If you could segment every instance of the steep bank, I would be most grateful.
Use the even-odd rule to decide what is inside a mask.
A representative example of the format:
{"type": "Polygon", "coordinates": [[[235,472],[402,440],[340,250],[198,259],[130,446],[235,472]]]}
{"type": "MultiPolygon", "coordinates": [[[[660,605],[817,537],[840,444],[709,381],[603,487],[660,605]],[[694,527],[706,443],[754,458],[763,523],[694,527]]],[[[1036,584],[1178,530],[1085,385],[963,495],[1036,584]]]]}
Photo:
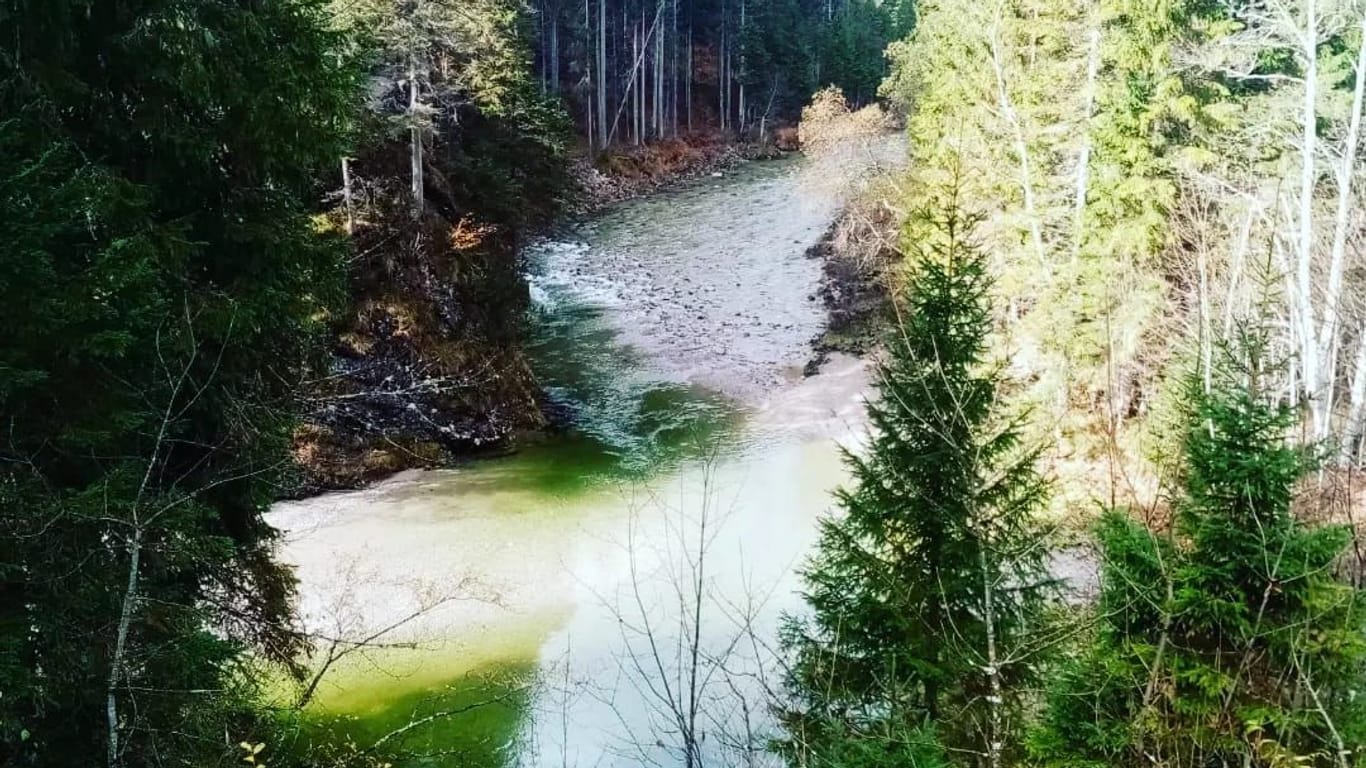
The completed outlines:
{"type": "Polygon", "coordinates": [[[333,342],[331,376],[317,384],[309,395],[310,417],[296,435],[295,455],[307,474],[305,490],[356,487],[408,468],[443,466],[461,456],[506,449],[515,431],[542,426],[537,385],[523,352],[520,315],[527,305],[526,286],[516,267],[517,236],[512,233],[490,232],[462,244],[440,218],[428,217],[422,246],[388,251],[378,246],[360,250],[351,277],[353,304],[333,342]]]}
{"type": "Polygon", "coordinates": [[[403,82],[382,72],[374,77],[374,139],[343,167],[343,185],[326,225],[352,240],[345,301],[333,317],[329,375],[306,384],[303,394],[307,416],[295,435],[294,453],[302,472],[296,493],[357,487],[407,468],[440,466],[474,453],[505,450],[515,433],[543,425],[536,383],[522,349],[528,293],[517,259],[525,234],[555,217],[568,193],[563,129],[556,121],[557,112],[533,93],[517,96],[543,111],[498,111],[483,105],[453,84],[445,96],[455,107],[437,117],[426,136],[394,135],[381,129],[403,109],[403,82]]]}
{"type": "Polygon", "coordinates": [[[805,369],[805,375],[816,375],[833,352],[861,356],[874,350],[893,319],[892,299],[897,269],[903,256],[895,244],[900,221],[891,209],[878,203],[875,195],[865,195],[845,206],[817,244],[808,249],[807,256],[822,263],[822,276],[818,295],[829,317],[824,329],[812,342],[813,354],[805,369]]]}

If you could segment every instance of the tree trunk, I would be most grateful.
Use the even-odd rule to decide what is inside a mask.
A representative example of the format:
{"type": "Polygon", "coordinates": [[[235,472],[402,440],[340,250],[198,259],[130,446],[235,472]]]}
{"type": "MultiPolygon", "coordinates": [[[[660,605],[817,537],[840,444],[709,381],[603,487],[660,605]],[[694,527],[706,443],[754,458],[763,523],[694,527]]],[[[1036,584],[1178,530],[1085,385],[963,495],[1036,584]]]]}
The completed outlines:
{"type": "Polygon", "coordinates": [[[685,84],[685,101],[687,116],[687,127],[690,134],[693,130],[693,98],[692,94],[693,76],[693,32],[690,19],[688,33],[687,68],[685,84]]]}
{"type": "Polygon", "coordinates": [[[1095,98],[1095,85],[1098,72],[1100,29],[1091,29],[1089,42],[1087,73],[1085,89],[1085,105],[1082,115],[1082,144],[1078,158],[1073,217],[1073,259],[1079,258],[1084,238],[1084,223],[1089,181],[1089,162],[1092,146],[1090,131],[1090,123],[1093,115],[1095,98]]]}
{"type": "MultiPolygon", "coordinates": [[[[1366,13],[1361,20],[1359,49],[1356,63],[1352,107],[1347,137],[1342,148],[1340,165],[1337,171],[1337,198],[1327,291],[1323,303],[1324,313],[1320,323],[1317,345],[1319,360],[1330,361],[1326,372],[1329,377],[1336,379],[1337,342],[1342,332],[1341,305],[1346,256],[1346,245],[1351,218],[1351,198],[1353,178],[1356,172],[1363,103],[1363,91],[1366,84],[1366,13]]],[[[1327,438],[1327,425],[1325,423],[1325,434],[1318,435],[1319,439],[1327,438]]],[[[1324,406],[1331,411],[1331,401],[1324,406]]]]}
{"type": "Polygon", "coordinates": [[[679,50],[680,41],[678,19],[679,0],[672,0],[672,21],[673,35],[672,58],[672,81],[670,101],[671,135],[677,139],[679,123],[678,117],[679,81],[679,67],[680,63],[679,50]]]}
{"type": "MultiPolygon", "coordinates": [[[[654,134],[656,138],[664,137],[665,115],[664,99],[665,83],[665,47],[667,26],[655,34],[655,69],[654,134]]],[[[662,15],[665,8],[664,0],[659,0],[659,8],[656,15],[662,15]]]]}
{"type": "Polygon", "coordinates": [[[1320,434],[1327,409],[1321,398],[1320,362],[1318,358],[1312,297],[1313,225],[1313,201],[1316,165],[1315,161],[1317,122],[1317,51],[1318,25],[1316,0],[1305,0],[1304,53],[1306,62],[1302,111],[1301,154],[1295,297],[1298,304],[1298,321],[1302,388],[1310,407],[1316,435],[1320,434]]]}
{"type": "Polygon", "coordinates": [[[989,768],[1000,768],[1003,736],[1003,690],[1000,674],[996,636],[994,605],[994,586],[988,566],[985,545],[983,543],[978,555],[983,579],[984,625],[986,636],[987,665],[985,669],[988,679],[990,691],[988,698],[989,715],[986,753],[989,768]]]}
{"type": "Polygon", "coordinates": [[[343,157],[341,161],[341,166],[343,185],[343,194],[346,219],[346,231],[348,235],[354,234],[354,221],[352,181],[349,166],[349,158],[343,157]]]}
{"type": "Polygon", "coordinates": [[[743,134],[746,128],[746,99],[745,80],[746,76],[745,65],[745,43],[746,13],[746,0],[740,0],[739,41],[740,80],[738,91],[738,130],[743,134]]]}
{"type": "Polygon", "coordinates": [[[549,37],[549,78],[551,92],[558,94],[560,89],[560,59],[558,35],[558,7],[550,18],[549,37]]]}
{"type": "Polygon", "coordinates": [[[1036,208],[1029,151],[1021,122],[1009,97],[1004,67],[1004,61],[999,41],[999,16],[991,31],[990,51],[998,92],[998,105],[1013,134],[1019,169],[1026,216],[1029,222],[1031,241],[1041,266],[1047,269],[1047,258],[1036,208]]]}
{"type": "Polygon", "coordinates": [[[1341,448],[1344,459],[1351,461],[1366,432],[1366,328],[1359,330],[1359,335],[1350,390],[1347,424],[1343,435],[1341,448]]]}
{"type": "MultiPolygon", "coordinates": [[[[593,116],[595,107],[594,102],[595,86],[591,63],[587,63],[585,67],[585,75],[588,93],[587,98],[588,103],[585,112],[585,133],[591,150],[596,143],[596,136],[593,116]]],[[[590,0],[584,0],[584,52],[585,62],[589,62],[593,48],[592,39],[592,30],[590,8],[590,0]]]]}
{"type": "Polygon", "coordinates": [[[140,559],[143,531],[141,525],[137,522],[135,513],[133,532],[128,543],[129,561],[125,594],[122,601],[106,690],[107,758],[109,768],[115,768],[122,763],[119,742],[119,722],[117,692],[125,668],[128,636],[135,607],[139,599],[140,559]]]}
{"type": "MultiPolygon", "coordinates": [[[[633,70],[625,88],[629,98],[630,108],[630,131],[633,143],[639,144],[640,124],[640,118],[639,95],[635,78],[635,74],[633,70]]],[[[635,22],[629,20],[630,11],[623,9],[623,16],[624,29],[630,29],[631,49],[631,61],[635,61],[639,58],[638,41],[638,30],[635,22]]]]}
{"type": "Polygon", "coordinates": [[[418,112],[418,88],[415,64],[410,61],[408,72],[409,90],[410,147],[411,177],[412,217],[416,219],[420,217],[424,206],[424,189],[422,133],[418,112]]]}
{"type": "Polygon", "coordinates": [[[632,109],[632,114],[627,118],[634,124],[639,120],[639,124],[643,126],[643,110],[635,108],[637,104],[643,104],[643,96],[636,87],[643,67],[645,54],[650,36],[656,33],[661,20],[662,10],[662,5],[650,28],[645,34],[644,39],[647,44],[641,45],[633,63],[624,91],[623,97],[615,114],[604,145],[609,144],[614,137],[622,115],[629,105],[632,109]],[[639,95],[639,99],[634,98],[639,95]]]}
{"type": "Polygon", "coordinates": [[[598,74],[597,91],[597,118],[600,134],[600,148],[605,150],[609,142],[608,128],[606,117],[607,101],[606,78],[606,37],[607,9],[606,0],[599,0],[598,4],[599,12],[599,20],[597,50],[597,70],[598,74]]]}
{"type": "Polygon", "coordinates": [[[725,15],[725,4],[723,0],[722,5],[721,32],[721,38],[717,72],[718,98],[718,127],[721,132],[726,130],[727,114],[726,94],[727,88],[726,72],[727,50],[727,42],[725,15]]]}

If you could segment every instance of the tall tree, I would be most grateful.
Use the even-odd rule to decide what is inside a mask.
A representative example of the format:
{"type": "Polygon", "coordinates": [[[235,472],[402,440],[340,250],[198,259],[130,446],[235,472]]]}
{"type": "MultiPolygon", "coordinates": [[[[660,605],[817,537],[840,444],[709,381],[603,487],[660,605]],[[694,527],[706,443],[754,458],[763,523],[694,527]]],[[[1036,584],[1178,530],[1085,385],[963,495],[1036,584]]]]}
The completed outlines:
{"type": "Polygon", "coordinates": [[[1332,567],[1352,538],[1344,527],[1307,525],[1291,513],[1297,484],[1315,464],[1310,451],[1287,442],[1298,415],[1275,395],[1275,370],[1263,361],[1264,341],[1258,340],[1221,368],[1208,389],[1202,376],[1193,377],[1186,390],[1191,407],[1184,441],[1182,481],[1172,531],[1151,531],[1116,509],[1101,522],[1102,586],[1095,640],[1059,674],[1035,746],[1046,763],[1059,766],[1350,765],[1366,740],[1366,715],[1359,696],[1366,654],[1360,593],[1336,578],[1332,567]]]}
{"type": "Polygon", "coordinates": [[[976,218],[962,212],[954,195],[914,218],[915,274],[905,300],[903,325],[888,339],[887,360],[878,368],[877,399],[869,403],[870,434],[865,455],[846,454],[855,485],[836,494],[841,514],[823,520],[817,553],[803,571],[812,617],[789,622],[784,641],[796,658],[789,688],[797,702],[787,714],[795,748],[817,758],[851,738],[872,738],[889,726],[896,732],[934,720],[948,746],[973,753],[995,766],[1016,729],[1017,684],[1034,672],[1029,633],[1039,630],[1039,611],[1050,589],[1036,516],[1048,488],[1035,469],[1038,451],[1021,445],[1020,418],[1008,416],[1000,401],[1000,373],[987,362],[987,340],[992,324],[985,254],[972,244],[976,218]]]}
{"type": "Polygon", "coordinates": [[[0,12],[0,145],[0,325],[0,598],[0,762],[10,765],[146,764],[154,760],[206,765],[224,755],[223,731],[242,734],[252,726],[239,672],[249,647],[271,661],[289,660],[297,646],[288,624],[292,579],[269,557],[274,533],[260,518],[288,456],[290,395],[315,359],[315,332],[336,294],[344,249],[316,231],[309,214],[316,174],[342,158],[357,83],[318,3],[306,0],[224,4],[168,0],[19,0],[0,12]]]}

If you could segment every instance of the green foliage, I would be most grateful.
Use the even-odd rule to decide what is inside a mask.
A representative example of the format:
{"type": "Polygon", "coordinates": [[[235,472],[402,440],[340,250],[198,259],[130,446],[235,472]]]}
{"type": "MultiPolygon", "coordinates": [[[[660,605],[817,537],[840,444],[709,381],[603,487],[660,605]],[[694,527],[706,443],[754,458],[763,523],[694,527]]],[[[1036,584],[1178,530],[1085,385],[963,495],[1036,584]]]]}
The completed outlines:
{"type": "Polygon", "coordinates": [[[885,49],[900,30],[895,29],[896,21],[891,15],[891,8],[865,0],[852,0],[843,6],[825,34],[820,86],[834,85],[840,88],[854,104],[866,104],[873,100],[886,73],[885,49]]]}
{"type": "Polygon", "coordinates": [[[1101,61],[1103,76],[1099,82],[1096,115],[1091,134],[1095,143],[1095,182],[1087,196],[1088,235],[1087,250],[1091,256],[1138,262],[1159,256],[1169,237],[1169,221],[1177,204],[1176,162],[1182,148],[1194,143],[1193,132],[1200,126],[1215,123],[1226,91],[1219,83],[1173,61],[1173,51],[1225,35],[1231,30],[1221,7],[1206,0],[1167,0],[1154,4],[1117,0],[1102,2],[1101,61]]]}
{"type": "Polygon", "coordinates": [[[1051,765],[1149,766],[1153,760],[1176,765],[1269,764],[1300,758],[1312,764],[1334,764],[1339,735],[1349,750],[1366,743],[1359,697],[1366,647],[1357,590],[1337,580],[1332,567],[1350,541],[1350,532],[1338,526],[1310,526],[1292,516],[1291,505],[1297,484],[1315,464],[1308,452],[1285,441],[1296,413],[1260,389],[1264,377],[1255,356],[1236,376],[1226,370],[1210,391],[1192,383],[1187,394],[1193,406],[1184,443],[1184,479],[1170,536],[1156,534],[1116,511],[1105,516],[1097,532],[1103,549],[1103,585],[1096,638],[1058,674],[1034,748],[1051,765]]]}
{"type": "Polygon", "coordinates": [[[1032,676],[1035,662],[1029,637],[1040,629],[1040,610],[1051,586],[1036,518],[1048,487],[1034,469],[1038,451],[1021,445],[1019,419],[1006,417],[999,401],[999,375],[985,360],[991,321],[985,255],[973,245],[974,218],[961,212],[953,198],[915,217],[921,236],[910,288],[904,299],[904,324],[888,340],[888,358],[879,367],[877,400],[869,402],[870,435],[866,455],[846,455],[854,486],[836,494],[842,514],[822,521],[818,551],[803,572],[813,616],[788,622],[784,644],[796,657],[788,688],[798,702],[786,715],[798,747],[819,757],[828,750],[844,750],[846,738],[864,739],[880,730],[909,728],[929,717],[949,747],[983,750],[990,695],[988,629],[994,632],[1007,712],[1017,713],[1019,684],[1032,676]],[[989,593],[995,620],[987,625],[989,593]],[[836,734],[829,744],[820,734],[836,734]]]}
{"type": "Polygon", "coordinates": [[[336,298],[343,248],[314,232],[305,201],[315,196],[314,175],[344,153],[357,84],[317,3],[301,0],[227,4],[164,0],[12,2],[0,15],[0,115],[0,411],[4,436],[0,454],[0,763],[21,766],[90,764],[105,755],[106,694],[134,548],[139,549],[138,599],[132,602],[124,662],[115,686],[122,760],[138,764],[154,749],[162,758],[206,766],[231,751],[221,734],[253,722],[235,665],[249,647],[280,661],[297,647],[287,621],[293,581],[269,556],[273,533],[260,519],[287,456],[290,394],[315,357],[318,320],[336,298]]]}
{"type": "Polygon", "coordinates": [[[373,106],[376,115],[358,171],[376,181],[394,177],[405,185],[409,166],[392,158],[399,146],[410,141],[409,128],[420,127],[431,173],[427,183],[439,212],[454,222],[466,214],[481,222],[518,228],[543,220],[558,210],[569,189],[565,155],[570,129],[569,119],[559,102],[541,93],[533,76],[524,7],[509,0],[485,0],[456,4],[431,0],[329,0],[335,19],[370,52],[374,82],[380,94],[373,106]],[[418,81],[417,109],[409,109],[408,78],[418,81]]]}
{"type": "Polygon", "coordinates": [[[912,725],[883,721],[870,730],[854,731],[835,723],[825,723],[824,730],[813,730],[794,734],[793,742],[807,751],[802,751],[794,746],[785,749],[790,756],[801,755],[801,764],[813,768],[948,768],[951,764],[931,725],[912,725]],[[810,748],[815,744],[822,745],[816,751],[810,748]]]}
{"type": "Polygon", "coordinates": [[[751,99],[757,99],[762,112],[775,116],[794,116],[814,91],[831,86],[838,87],[855,106],[873,102],[886,71],[884,52],[889,42],[903,32],[901,24],[909,24],[910,3],[895,5],[853,0],[837,5],[827,20],[825,3],[808,0],[746,0],[746,19],[741,35],[743,70],[738,77],[751,89],[751,99]]]}

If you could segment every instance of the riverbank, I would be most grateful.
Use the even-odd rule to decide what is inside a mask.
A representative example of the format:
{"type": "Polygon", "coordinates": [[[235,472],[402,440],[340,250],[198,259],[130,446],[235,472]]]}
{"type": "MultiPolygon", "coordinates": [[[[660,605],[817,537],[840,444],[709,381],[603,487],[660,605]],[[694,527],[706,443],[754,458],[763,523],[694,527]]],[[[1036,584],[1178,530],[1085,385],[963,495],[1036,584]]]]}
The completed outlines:
{"type": "MultiPolygon", "coordinates": [[[[327,678],[303,717],[329,739],[366,746],[407,725],[403,747],[423,754],[406,765],[557,766],[576,761],[612,766],[640,765],[619,750],[641,748],[666,765],[671,737],[658,730],[659,701],[647,698],[629,660],[641,645],[630,629],[651,621],[663,638],[681,619],[668,586],[695,538],[680,539],[702,512],[711,513],[708,618],[699,641],[708,657],[734,643],[722,598],[755,600],[748,625],[762,638],[774,637],[782,613],[800,608],[793,575],[844,472],[840,445],[852,446],[862,422],[867,369],[861,360],[836,356],[820,377],[801,374],[827,315],[819,297],[822,263],[806,256],[838,212],[841,201],[800,156],[741,165],[717,179],[707,175],[663,193],[616,205],[527,249],[531,327],[527,350],[541,387],[562,405],[572,427],[507,456],[428,472],[405,473],[363,491],[329,494],[276,505],[268,520],[283,533],[280,557],[296,569],[301,627],[307,632],[413,646],[392,658],[372,654],[327,678]],[[496,699],[499,703],[426,722],[428,715],[496,699]],[[469,659],[495,660],[471,673],[469,659]]],[[[718,678],[703,694],[711,701],[731,695],[718,678]]]]}
{"type": "Polygon", "coordinates": [[[813,355],[803,370],[806,376],[819,374],[832,354],[839,353],[861,357],[876,350],[892,320],[893,273],[901,260],[901,252],[893,246],[897,221],[868,222],[855,210],[862,206],[848,205],[819,241],[807,251],[807,257],[819,261],[822,266],[822,279],[818,294],[828,316],[824,330],[812,341],[813,355]]]}
{"type": "Polygon", "coordinates": [[[614,148],[596,159],[582,153],[569,163],[577,194],[569,209],[577,216],[591,215],[612,205],[662,192],[684,183],[725,171],[748,161],[773,159],[798,149],[795,140],[777,143],[737,141],[715,134],[697,134],[629,147],[614,148]]]}
{"type": "MultiPolygon", "coordinates": [[[[354,315],[342,327],[332,346],[332,375],[311,386],[304,396],[311,413],[295,434],[294,454],[299,468],[298,481],[285,495],[296,498],[324,491],[361,488],[402,471],[450,466],[473,458],[504,454],[539,439],[547,427],[561,427],[569,415],[547,391],[526,356],[527,332],[523,319],[531,305],[525,271],[519,267],[525,245],[515,232],[428,215],[429,233],[411,248],[392,246],[397,232],[360,227],[356,239],[359,254],[353,268],[354,315]]],[[[576,193],[566,215],[581,222],[608,208],[728,174],[748,162],[784,156],[775,146],[738,143],[715,136],[701,135],[612,151],[595,165],[580,157],[569,168],[576,193]]]]}

